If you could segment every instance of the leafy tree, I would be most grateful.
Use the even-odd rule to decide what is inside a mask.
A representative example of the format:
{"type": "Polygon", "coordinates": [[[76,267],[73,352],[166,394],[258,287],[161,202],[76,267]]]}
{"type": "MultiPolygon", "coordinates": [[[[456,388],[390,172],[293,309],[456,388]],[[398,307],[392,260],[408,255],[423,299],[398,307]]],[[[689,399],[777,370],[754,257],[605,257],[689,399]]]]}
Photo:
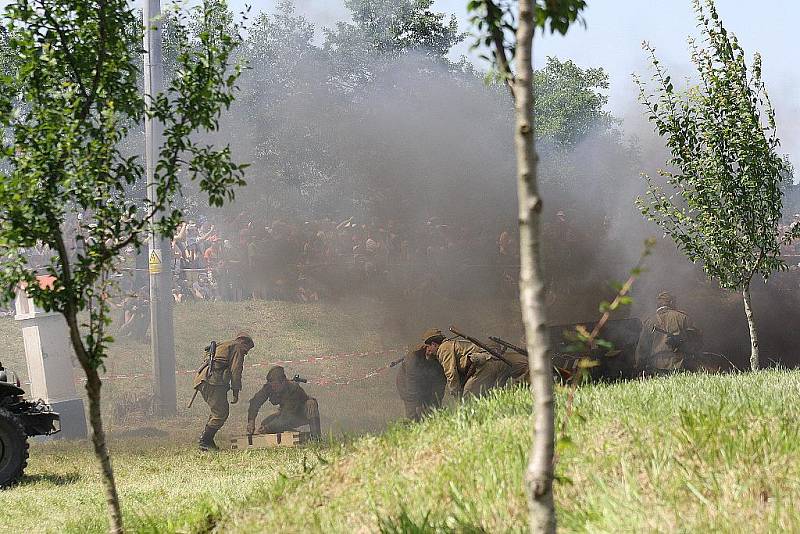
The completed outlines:
{"type": "Polygon", "coordinates": [[[592,68],[582,69],[569,60],[563,62],[548,56],[545,67],[534,71],[536,130],[537,141],[549,142],[562,149],[572,148],[593,131],[606,131],[614,127],[617,122],[603,107],[607,104],[608,98],[602,91],[609,88],[608,75],[603,68],[592,68]]]}
{"type": "Polygon", "coordinates": [[[518,208],[520,232],[520,299],[527,349],[530,356],[531,382],[534,398],[534,437],[525,479],[529,498],[531,532],[555,533],[556,521],[552,487],[554,468],[554,422],[553,389],[546,322],[544,287],[541,265],[540,218],[542,200],[539,194],[536,171],[537,159],[534,144],[534,87],[532,54],[535,28],[549,25],[551,30],[564,34],[587,4],[582,0],[470,0],[467,9],[475,14],[472,21],[479,31],[479,43],[491,48],[500,77],[507,83],[515,103],[515,126],[514,133],[517,167],[518,208]],[[513,58],[515,69],[510,68],[513,58]]]}
{"type": "Polygon", "coordinates": [[[781,240],[792,236],[781,236],[779,230],[783,196],[782,181],[789,171],[788,163],[777,153],[780,142],[776,134],[775,114],[761,76],[761,58],[757,53],[748,69],[744,51],[736,38],[725,29],[712,0],[694,0],[694,8],[705,46],[693,42],[691,56],[701,83],[683,92],[676,91],[666,70],[659,62],[652,47],[644,44],[651,57],[655,90],[651,93],[639,78],[640,98],[660,136],[664,137],[671,154],[669,170],[659,171],[677,197],[665,191],[648,177],[649,191],[638,203],[643,214],[660,225],[692,262],[700,262],[707,276],[717,280],[723,288],[741,291],[751,339],[751,368],[759,368],[758,338],[750,297],[750,285],[756,274],[766,279],[774,272],[786,267],[780,256],[781,240]]]}
{"type": "Polygon", "coordinates": [[[456,16],[452,15],[448,20],[445,14],[432,11],[433,0],[345,0],[345,4],[352,14],[352,22],[339,22],[334,30],[326,30],[325,50],[330,53],[334,66],[331,72],[332,82],[344,89],[356,90],[374,80],[381,72],[381,62],[395,59],[401,54],[412,51],[430,57],[443,59],[450,49],[464,38],[458,31],[456,16]]]}
{"type": "Polygon", "coordinates": [[[151,222],[160,235],[172,236],[182,214],[171,206],[172,199],[181,192],[180,174],[198,182],[213,206],[233,197],[233,188],[243,183],[243,167],[231,161],[229,147],[215,148],[199,143],[193,134],[216,129],[221,112],[231,104],[240,68],[229,61],[239,38],[213,22],[221,5],[218,1],[205,1],[194,10],[201,25],[191,40],[186,18],[176,18],[177,72],[166,90],[146,103],[138,87],[142,29],[138,16],[127,0],[16,0],[5,8],[3,22],[13,60],[9,74],[0,78],[0,125],[7,131],[0,148],[2,176],[0,180],[0,287],[3,299],[11,299],[17,286],[24,284],[35,301],[46,310],[60,312],[66,319],[70,340],[79,363],[85,374],[94,452],[100,464],[112,532],[122,532],[121,511],[101,416],[101,383],[99,374],[113,339],[106,330],[110,322],[108,296],[114,289],[112,278],[117,271],[119,253],[130,245],[140,249],[147,239],[151,222]],[[127,197],[127,190],[145,174],[139,156],[123,156],[119,144],[140,125],[146,113],[163,124],[165,141],[157,150],[155,200],[135,202],[127,197]],[[55,252],[50,264],[37,274],[27,267],[24,249],[44,242],[55,252]],[[52,286],[40,287],[35,275],[48,274],[56,279],[52,286]]]}
{"type": "Polygon", "coordinates": [[[235,105],[233,122],[225,126],[240,132],[244,126],[252,132],[247,138],[255,141],[253,160],[268,171],[263,174],[273,193],[282,186],[302,190],[312,185],[319,186],[340,164],[328,156],[327,137],[322,130],[320,117],[341,113],[343,102],[332,95],[327,83],[330,66],[327,53],[313,43],[315,27],[301,15],[296,13],[292,2],[284,1],[277,6],[274,13],[257,15],[237,53],[250,67],[241,80],[242,94],[235,105]]]}
{"type": "Polygon", "coordinates": [[[237,54],[251,66],[240,78],[241,92],[228,119],[223,122],[223,135],[229,129],[248,142],[238,144],[259,168],[259,180],[249,184],[247,200],[269,210],[285,211],[291,207],[277,205],[285,194],[292,197],[301,209],[310,209],[311,203],[324,199],[327,209],[359,207],[364,210],[366,197],[373,195],[364,184],[375,179],[364,167],[365,160],[372,157],[372,153],[359,157],[367,147],[356,146],[355,139],[344,139],[340,132],[361,120],[370,121],[371,106],[364,101],[391,89],[397,65],[413,50],[414,58],[406,63],[421,68],[435,66],[436,74],[451,68],[445,56],[451,45],[461,39],[453,18],[432,11],[430,2],[419,1],[391,2],[352,2],[353,18],[326,33],[326,44],[321,46],[314,43],[314,27],[288,0],[279,3],[273,11],[256,15],[237,54]],[[404,29],[394,33],[378,28],[375,17],[404,29]],[[368,8],[374,16],[371,20],[363,10],[368,8]]]}
{"type": "Polygon", "coordinates": [[[432,12],[433,0],[345,0],[345,5],[352,12],[353,23],[338,25],[340,37],[352,32],[358,33],[358,40],[365,42],[374,52],[387,53],[414,50],[437,56],[443,56],[462,39],[457,30],[457,22],[454,14],[447,20],[445,14],[432,12]]]}

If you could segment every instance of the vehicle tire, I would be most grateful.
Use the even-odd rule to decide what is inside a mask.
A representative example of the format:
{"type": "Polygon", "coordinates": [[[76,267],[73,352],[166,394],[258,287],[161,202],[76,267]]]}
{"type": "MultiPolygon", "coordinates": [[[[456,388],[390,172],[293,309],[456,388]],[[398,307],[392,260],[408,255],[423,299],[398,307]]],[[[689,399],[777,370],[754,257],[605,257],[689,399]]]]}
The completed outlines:
{"type": "Polygon", "coordinates": [[[6,488],[18,482],[27,466],[29,446],[27,440],[27,436],[21,423],[15,415],[7,410],[0,408],[0,488],[6,488]]]}

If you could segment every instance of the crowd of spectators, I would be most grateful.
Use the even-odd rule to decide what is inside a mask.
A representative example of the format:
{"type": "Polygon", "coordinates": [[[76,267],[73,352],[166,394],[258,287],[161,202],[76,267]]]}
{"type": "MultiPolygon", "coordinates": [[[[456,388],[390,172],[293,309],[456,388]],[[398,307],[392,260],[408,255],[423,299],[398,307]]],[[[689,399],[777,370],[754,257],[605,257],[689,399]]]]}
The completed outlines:
{"type": "MultiPolygon", "coordinates": [[[[450,295],[480,286],[488,291],[507,290],[513,293],[516,283],[517,247],[515,234],[509,229],[488,229],[480,225],[454,225],[438,219],[399,223],[392,220],[361,222],[352,217],[338,221],[326,218],[299,222],[283,220],[261,221],[242,214],[232,219],[216,221],[203,217],[186,221],[180,225],[172,241],[172,257],[165,262],[175,276],[172,293],[175,302],[261,299],[309,302],[352,294],[450,295]]],[[[138,253],[131,246],[125,250],[121,297],[111,303],[118,314],[119,336],[145,337],[149,323],[148,267],[146,250],[138,253]]],[[[28,252],[32,267],[48,264],[52,252],[45,246],[36,246],[28,252]]],[[[76,242],[70,245],[79,252],[81,244],[76,242]]]]}
{"type": "Polygon", "coordinates": [[[508,281],[514,276],[509,272],[516,263],[517,245],[509,228],[493,235],[483,229],[449,225],[432,218],[418,224],[397,224],[393,221],[358,223],[352,217],[342,221],[323,219],[299,223],[276,220],[263,224],[242,214],[233,220],[217,225],[207,219],[190,220],[181,225],[173,241],[172,269],[176,274],[175,301],[259,299],[313,301],[333,296],[342,291],[398,290],[410,293],[422,286],[426,289],[444,290],[441,275],[448,269],[462,276],[473,271],[500,271],[495,279],[508,281]]]}

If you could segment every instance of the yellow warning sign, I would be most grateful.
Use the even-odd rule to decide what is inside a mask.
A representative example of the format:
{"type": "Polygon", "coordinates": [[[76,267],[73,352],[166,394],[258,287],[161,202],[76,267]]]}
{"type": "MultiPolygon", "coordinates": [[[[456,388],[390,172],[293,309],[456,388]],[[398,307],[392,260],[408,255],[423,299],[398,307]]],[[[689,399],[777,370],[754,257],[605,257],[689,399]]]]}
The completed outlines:
{"type": "Polygon", "coordinates": [[[157,274],[161,272],[162,266],[162,261],[161,254],[159,250],[151,250],[149,257],[149,272],[152,274],[157,274]]]}

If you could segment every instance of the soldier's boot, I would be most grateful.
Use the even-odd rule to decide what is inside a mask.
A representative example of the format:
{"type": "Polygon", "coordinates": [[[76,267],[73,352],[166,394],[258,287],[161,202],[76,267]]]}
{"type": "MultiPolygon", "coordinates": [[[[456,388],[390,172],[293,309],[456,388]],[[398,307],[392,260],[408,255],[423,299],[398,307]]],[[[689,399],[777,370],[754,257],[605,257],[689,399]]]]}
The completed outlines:
{"type": "Polygon", "coordinates": [[[218,447],[214,441],[214,437],[219,429],[206,426],[198,441],[198,446],[201,451],[218,450],[218,447]]]}
{"type": "Polygon", "coordinates": [[[306,417],[309,423],[311,439],[318,440],[322,438],[319,408],[317,400],[314,398],[309,398],[306,402],[305,408],[306,412],[306,417]]]}
{"type": "Polygon", "coordinates": [[[313,440],[321,440],[322,436],[321,431],[321,425],[320,418],[321,417],[317,416],[310,419],[309,423],[311,438],[313,440]]]}

